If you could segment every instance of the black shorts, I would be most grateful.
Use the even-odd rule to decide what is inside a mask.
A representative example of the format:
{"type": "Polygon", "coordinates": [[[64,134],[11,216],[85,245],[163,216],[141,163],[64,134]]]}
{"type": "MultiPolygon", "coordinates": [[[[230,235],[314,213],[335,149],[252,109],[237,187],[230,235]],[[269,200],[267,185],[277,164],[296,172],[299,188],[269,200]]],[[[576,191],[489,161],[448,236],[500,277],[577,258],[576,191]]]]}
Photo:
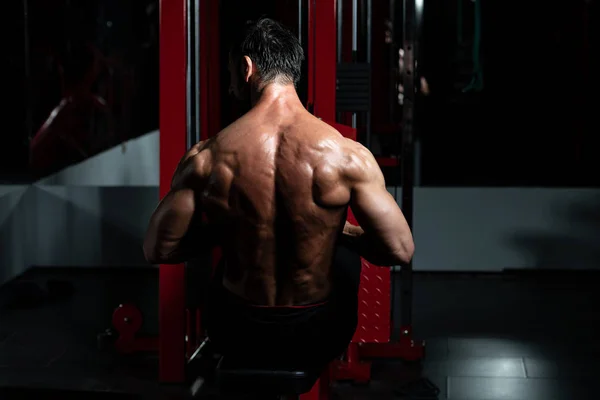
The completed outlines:
{"type": "Polygon", "coordinates": [[[219,354],[236,359],[252,360],[253,365],[274,368],[300,369],[305,368],[321,368],[344,353],[356,329],[358,308],[358,291],[361,269],[360,256],[348,249],[339,246],[334,259],[332,289],[330,295],[326,300],[317,304],[289,307],[267,307],[253,305],[222,287],[222,273],[216,273],[210,291],[204,320],[208,336],[219,354]]]}

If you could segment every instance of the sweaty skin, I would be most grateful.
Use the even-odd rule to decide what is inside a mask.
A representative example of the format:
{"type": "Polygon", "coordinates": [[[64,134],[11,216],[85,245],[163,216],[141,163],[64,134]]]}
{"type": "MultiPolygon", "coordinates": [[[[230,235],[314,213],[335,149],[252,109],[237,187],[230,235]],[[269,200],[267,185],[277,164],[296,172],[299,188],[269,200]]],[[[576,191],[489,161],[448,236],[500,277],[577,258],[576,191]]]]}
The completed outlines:
{"type": "Polygon", "coordinates": [[[291,88],[274,86],[266,88],[257,104],[245,115],[210,140],[194,146],[182,160],[174,177],[171,191],[159,206],[152,219],[144,248],[147,260],[157,263],[176,263],[193,257],[192,253],[205,248],[198,245],[213,239],[221,244],[226,262],[226,267],[223,284],[227,289],[252,303],[270,306],[285,306],[312,303],[326,298],[331,288],[331,266],[336,245],[342,240],[354,243],[358,251],[377,253],[372,259],[385,265],[410,262],[414,248],[411,233],[395,200],[387,191],[382,173],[370,152],[358,143],[344,138],[334,129],[306,111],[291,88]],[[347,209],[349,204],[362,228],[345,225],[347,209]],[[208,229],[198,222],[200,212],[205,212],[208,220],[208,229]]]}

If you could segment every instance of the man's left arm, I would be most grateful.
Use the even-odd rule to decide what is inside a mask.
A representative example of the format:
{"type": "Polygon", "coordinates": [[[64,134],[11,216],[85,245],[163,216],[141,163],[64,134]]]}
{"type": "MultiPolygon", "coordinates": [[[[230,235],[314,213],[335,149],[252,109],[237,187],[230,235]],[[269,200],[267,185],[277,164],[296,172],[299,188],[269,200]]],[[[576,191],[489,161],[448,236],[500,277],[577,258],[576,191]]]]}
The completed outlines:
{"type": "Polygon", "coordinates": [[[202,210],[196,196],[202,191],[209,161],[197,144],[182,159],[173,177],[171,188],[169,192],[161,201],[152,215],[143,245],[145,257],[149,263],[176,264],[191,260],[213,245],[210,239],[216,235],[206,235],[206,225],[202,220],[202,210]]]}

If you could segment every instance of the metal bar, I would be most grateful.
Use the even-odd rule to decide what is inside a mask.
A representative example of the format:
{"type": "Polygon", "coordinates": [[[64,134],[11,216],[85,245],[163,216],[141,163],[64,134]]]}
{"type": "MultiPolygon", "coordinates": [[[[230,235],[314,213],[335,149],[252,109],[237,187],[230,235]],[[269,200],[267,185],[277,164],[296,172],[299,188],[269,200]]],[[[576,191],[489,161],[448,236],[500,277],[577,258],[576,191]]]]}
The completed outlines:
{"type": "MultiPolygon", "coordinates": [[[[170,182],[180,158],[186,149],[186,54],[187,46],[185,0],[160,0],[160,148],[160,179],[159,188],[160,198],[164,197],[170,188],[170,182]]],[[[184,382],[185,362],[185,283],[184,264],[177,265],[161,265],[159,272],[159,376],[160,382],[184,382]]]]}
{"type": "Polygon", "coordinates": [[[200,92],[199,88],[200,82],[200,37],[200,0],[194,0],[194,27],[193,36],[194,40],[193,53],[194,67],[193,71],[194,85],[192,86],[194,103],[193,116],[195,129],[194,130],[194,143],[201,141],[201,132],[199,120],[200,116],[200,92]]]}
{"type": "MultiPolygon", "coordinates": [[[[337,20],[337,42],[336,46],[337,52],[337,64],[342,63],[343,55],[343,4],[343,0],[337,0],[336,18],[337,20]]],[[[341,112],[336,109],[336,122],[341,122],[343,117],[341,112]]],[[[336,91],[336,103],[337,101],[337,89],[336,91]]]]}
{"type": "Polygon", "coordinates": [[[357,45],[358,37],[358,0],[352,0],[352,43],[353,59],[355,56],[356,51],[357,53],[358,43],[357,45]]]}
{"type": "Polygon", "coordinates": [[[194,133],[193,111],[192,110],[194,106],[193,91],[194,86],[193,81],[194,57],[193,58],[194,46],[194,41],[195,35],[193,34],[194,26],[194,0],[186,0],[186,7],[187,11],[186,16],[186,32],[187,36],[186,47],[186,54],[187,52],[186,63],[186,149],[189,149],[193,143],[192,137],[194,133]]]}
{"type": "MultiPolygon", "coordinates": [[[[416,0],[404,0],[403,26],[404,34],[404,69],[403,74],[404,94],[403,117],[401,175],[402,173],[402,209],[409,226],[413,227],[413,198],[414,172],[414,114],[416,81],[415,70],[415,51],[417,35],[416,0]]],[[[413,293],[412,270],[412,263],[402,267],[401,276],[401,303],[402,307],[401,320],[401,326],[410,326],[412,322],[412,297],[413,293]]]]}
{"type": "Polygon", "coordinates": [[[298,37],[300,45],[302,45],[302,31],[303,23],[302,19],[303,15],[302,11],[303,5],[303,0],[298,0],[298,37]]]}
{"type": "MultiPolygon", "coordinates": [[[[372,0],[366,0],[366,5],[367,9],[366,16],[367,34],[366,53],[366,59],[368,64],[371,65],[372,39],[372,0]]],[[[366,113],[365,142],[365,144],[368,149],[371,149],[371,113],[370,111],[366,113]]],[[[369,109],[372,105],[372,91],[370,83],[369,98],[369,109]]]]}
{"type": "MultiPolygon", "coordinates": [[[[199,0],[186,0],[187,12],[186,18],[187,24],[187,47],[186,92],[187,132],[186,137],[188,149],[200,140],[200,126],[199,122],[200,110],[200,101],[199,60],[200,34],[199,30],[200,24],[200,15],[199,0]]],[[[185,294],[187,309],[191,303],[195,307],[199,305],[198,294],[198,290],[188,290],[188,288],[196,289],[198,282],[202,282],[201,271],[198,264],[194,262],[187,262],[185,266],[185,277],[186,287],[185,294]]],[[[194,313],[188,313],[186,324],[187,347],[195,345],[194,338],[199,333],[192,331],[200,321],[196,320],[197,315],[194,313]]],[[[209,265],[210,259],[204,261],[209,265]]]]}

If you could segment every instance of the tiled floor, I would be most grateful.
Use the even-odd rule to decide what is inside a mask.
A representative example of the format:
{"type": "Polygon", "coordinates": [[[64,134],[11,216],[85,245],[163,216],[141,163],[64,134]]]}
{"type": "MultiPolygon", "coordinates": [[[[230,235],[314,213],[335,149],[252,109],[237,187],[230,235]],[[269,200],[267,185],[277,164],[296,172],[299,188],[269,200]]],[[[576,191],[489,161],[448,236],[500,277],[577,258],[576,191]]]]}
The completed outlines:
{"type": "MultiPolygon", "coordinates": [[[[592,276],[543,278],[539,277],[443,275],[415,275],[414,320],[415,336],[427,339],[427,358],[421,366],[392,362],[375,364],[373,372],[374,379],[369,386],[338,385],[335,390],[341,399],[395,399],[394,391],[402,382],[421,376],[427,377],[440,388],[439,399],[464,400],[567,400],[600,399],[597,383],[600,372],[600,303],[599,278],[592,276]]],[[[130,300],[149,304],[147,331],[155,331],[156,316],[151,314],[155,308],[156,274],[131,272],[121,274],[113,270],[80,272],[47,270],[31,272],[21,280],[41,285],[42,291],[30,285],[17,289],[14,285],[0,289],[0,398],[49,398],[48,389],[73,390],[72,398],[81,398],[81,391],[86,391],[85,398],[180,398],[182,389],[156,385],[156,358],[122,359],[96,350],[96,334],[108,326],[112,308],[121,301],[130,300]],[[73,296],[63,299],[48,295],[44,290],[47,279],[60,279],[72,282],[75,292],[73,296]],[[44,392],[28,390],[31,397],[17,396],[24,388],[44,388],[44,392]],[[38,299],[23,309],[23,298],[38,299]],[[15,303],[15,292],[28,294],[15,303]]],[[[70,398],[63,392],[52,397],[70,398]]]]}

